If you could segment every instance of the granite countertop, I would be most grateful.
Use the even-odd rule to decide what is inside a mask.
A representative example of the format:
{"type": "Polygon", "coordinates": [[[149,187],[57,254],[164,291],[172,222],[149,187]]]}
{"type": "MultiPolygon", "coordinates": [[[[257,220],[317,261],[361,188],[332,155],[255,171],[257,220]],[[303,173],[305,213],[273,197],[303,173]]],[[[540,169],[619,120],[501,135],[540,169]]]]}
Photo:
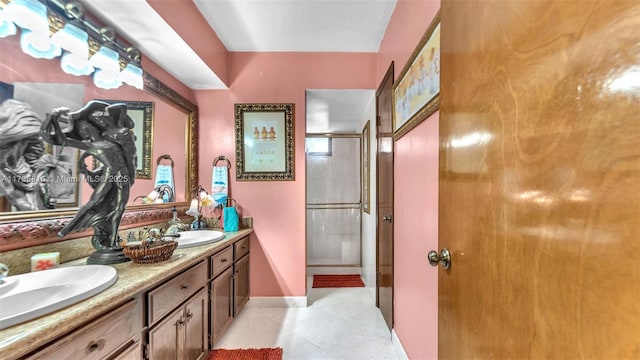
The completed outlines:
{"type": "MultiPolygon", "coordinates": [[[[243,229],[236,232],[225,232],[225,239],[216,243],[193,247],[176,249],[171,259],[157,264],[141,265],[130,262],[111,265],[117,270],[118,280],[108,289],[90,298],[55,312],[24,323],[13,326],[0,331],[0,353],[5,360],[18,358],[29,353],[85,324],[91,319],[103,314],[123,303],[135,295],[152,288],[181,271],[195,264],[235,241],[251,233],[253,229],[243,229]]],[[[86,258],[63,264],[63,266],[76,265],[85,265],[86,258]]]]}

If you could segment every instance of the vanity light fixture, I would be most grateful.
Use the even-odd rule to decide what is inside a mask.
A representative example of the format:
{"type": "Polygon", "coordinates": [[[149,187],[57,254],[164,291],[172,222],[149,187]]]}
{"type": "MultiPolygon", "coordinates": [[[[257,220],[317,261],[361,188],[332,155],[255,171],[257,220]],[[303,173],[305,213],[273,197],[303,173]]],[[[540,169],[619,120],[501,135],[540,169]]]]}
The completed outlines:
{"type": "Polygon", "coordinates": [[[17,26],[21,28],[20,43],[22,51],[35,58],[52,59],[61,55],[61,49],[51,42],[49,35],[48,10],[46,5],[36,0],[14,0],[4,7],[2,14],[5,20],[10,20],[17,26]]]}
{"type": "Polygon", "coordinates": [[[17,26],[24,29],[44,35],[48,35],[49,30],[47,6],[37,0],[12,0],[3,8],[3,15],[6,20],[10,20],[17,26]]]}
{"type": "Polygon", "coordinates": [[[90,65],[88,60],[89,56],[89,35],[84,29],[84,25],[81,20],[84,15],[84,9],[79,3],[73,2],[65,4],[65,14],[69,21],[59,30],[51,36],[51,42],[63,49],[63,54],[61,60],[61,68],[66,73],[78,76],[87,75],[91,74],[95,69],[90,65]]]}
{"type": "Polygon", "coordinates": [[[143,89],[143,71],[140,65],[140,52],[137,48],[131,47],[126,48],[126,54],[129,61],[122,71],[120,73],[120,77],[121,81],[137,88],[141,90],[143,89]]]}
{"type": "Polygon", "coordinates": [[[192,230],[198,230],[206,228],[206,223],[200,219],[201,212],[201,208],[208,197],[209,196],[205,189],[199,184],[197,191],[192,194],[192,198],[189,209],[185,213],[186,215],[193,216],[194,220],[191,225],[192,230]]]}
{"type": "Polygon", "coordinates": [[[20,43],[22,51],[36,58],[51,59],[61,57],[61,68],[66,73],[78,76],[93,75],[94,84],[100,88],[109,89],[119,88],[123,83],[142,89],[143,81],[140,52],[135,48],[117,41],[115,31],[107,26],[101,27],[87,20],[82,5],[74,0],[0,0],[0,37],[7,37],[17,34],[17,28],[20,28],[20,43]]]}
{"type": "Polygon", "coordinates": [[[104,27],[99,30],[102,37],[102,44],[96,53],[89,58],[89,64],[93,66],[96,70],[93,76],[94,84],[100,88],[111,89],[117,88],[121,86],[122,82],[119,77],[120,68],[119,59],[119,55],[115,49],[115,31],[110,27],[104,27]]]}
{"type": "Polygon", "coordinates": [[[40,33],[25,29],[21,29],[20,45],[23,52],[35,58],[42,59],[53,59],[60,56],[62,52],[61,48],[51,43],[47,35],[40,33]]]}

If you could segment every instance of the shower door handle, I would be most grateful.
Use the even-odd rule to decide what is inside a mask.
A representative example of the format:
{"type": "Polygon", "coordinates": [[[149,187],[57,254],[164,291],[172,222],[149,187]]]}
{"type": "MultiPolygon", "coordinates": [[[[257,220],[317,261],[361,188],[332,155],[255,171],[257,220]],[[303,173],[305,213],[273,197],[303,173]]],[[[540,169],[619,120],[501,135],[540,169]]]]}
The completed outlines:
{"type": "Polygon", "coordinates": [[[392,221],[392,215],[390,214],[388,215],[387,215],[383,217],[383,221],[385,221],[389,223],[393,222],[392,221]]]}

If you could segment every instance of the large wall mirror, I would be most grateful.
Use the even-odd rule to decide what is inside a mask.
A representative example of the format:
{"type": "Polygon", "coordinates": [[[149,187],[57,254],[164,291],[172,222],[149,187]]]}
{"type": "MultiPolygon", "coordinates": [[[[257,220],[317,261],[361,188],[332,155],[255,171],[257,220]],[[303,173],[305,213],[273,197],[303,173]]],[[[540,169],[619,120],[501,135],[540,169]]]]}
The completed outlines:
{"type": "MultiPolygon", "coordinates": [[[[8,97],[29,102],[35,112],[42,117],[54,107],[68,107],[73,111],[93,99],[131,103],[133,112],[142,112],[140,128],[136,129],[142,136],[144,154],[139,159],[139,169],[127,205],[128,209],[163,207],[186,203],[197,182],[197,106],[149,74],[144,73],[144,91],[125,85],[115,89],[108,90],[97,88],[89,76],[75,76],[64,73],[61,69],[59,60],[37,59],[23,53],[20,48],[19,35],[0,39],[0,99],[8,97]],[[175,203],[142,205],[141,198],[151,192],[155,185],[157,162],[164,154],[172,158],[175,186],[175,203]]],[[[22,211],[9,204],[7,199],[0,196],[0,222],[6,221],[70,216],[91,197],[92,189],[80,175],[66,197],[61,197],[54,209],[35,211],[22,211]]],[[[78,155],[75,149],[58,149],[51,147],[45,150],[58,158],[69,162],[70,172],[77,171],[74,162],[78,155]]]]}

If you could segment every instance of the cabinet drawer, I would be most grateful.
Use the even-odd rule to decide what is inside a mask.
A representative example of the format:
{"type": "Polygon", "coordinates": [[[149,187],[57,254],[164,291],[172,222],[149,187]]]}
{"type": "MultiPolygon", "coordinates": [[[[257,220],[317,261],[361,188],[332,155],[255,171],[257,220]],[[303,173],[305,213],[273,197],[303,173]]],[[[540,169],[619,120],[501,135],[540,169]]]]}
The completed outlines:
{"type": "Polygon", "coordinates": [[[233,248],[234,247],[230,246],[219,252],[211,257],[211,272],[210,277],[214,278],[221,273],[232,264],[233,260],[233,248]]]}
{"type": "Polygon", "coordinates": [[[241,258],[241,257],[249,252],[249,238],[248,236],[234,243],[234,260],[237,260],[241,258]]]}
{"type": "Polygon", "coordinates": [[[205,285],[207,281],[207,267],[205,261],[186,271],[153,290],[147,293],[149,323],[150,325],[159,320],[179,305],[185,300],[205,285]]]}
{"type": "Polygon", "coordinates": [[[89,324],[64,337],[27,359],[104,359],[123,347],[123,345],[130,344],[140,337],[142,330],[142,302],[139,297],[130,301],[93,321],[89,324]]]}

